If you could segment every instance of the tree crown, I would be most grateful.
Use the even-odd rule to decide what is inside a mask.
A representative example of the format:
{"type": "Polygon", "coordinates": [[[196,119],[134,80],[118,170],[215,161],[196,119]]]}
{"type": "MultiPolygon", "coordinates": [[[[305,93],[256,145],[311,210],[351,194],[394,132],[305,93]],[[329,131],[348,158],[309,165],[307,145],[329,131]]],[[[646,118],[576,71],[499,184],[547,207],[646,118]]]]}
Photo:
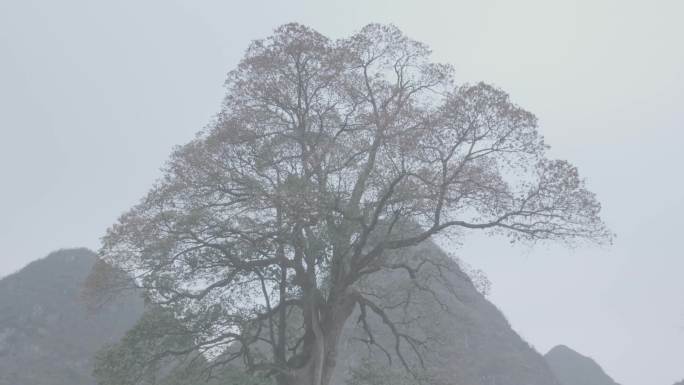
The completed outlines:
{"type": "Polygon", "coordinates": [[[238,67],[229,73],[225,84],[227,92],[220,114],[194,141],[176,149],[163,171],[163,176],[145,198],[107,231],[101,252],[106,261],[133,274],[151,302],[171,308],[194,333],[195,348],[227,358],[241,358],[249,367],[285,373],[309,359],[321,325],[328,327],[341,307],[365,306],[379,314],[383,311],[354,289],[361,278],[384,269],[404,269],[412,278],[425,263],[419,257],[400,263],[388,257],[392,251],[411,247],[439,233],[455,229],[484,230],[527,241],[609,242],[611,235],[599,217],[600,205],[570,162],[549,159],[534,115],[511,102],[506,92],[485,83],[455,85],[452,66],[430,62],[430,48],[403,35],[395,26],[370,24],[347,39],[332,40],[307,27],[289,23],[276,29],[273,36],[251,43],[238,67]],[[256,344],[264,344],[274,351],[271,358],[253,353],[256,344]]]}

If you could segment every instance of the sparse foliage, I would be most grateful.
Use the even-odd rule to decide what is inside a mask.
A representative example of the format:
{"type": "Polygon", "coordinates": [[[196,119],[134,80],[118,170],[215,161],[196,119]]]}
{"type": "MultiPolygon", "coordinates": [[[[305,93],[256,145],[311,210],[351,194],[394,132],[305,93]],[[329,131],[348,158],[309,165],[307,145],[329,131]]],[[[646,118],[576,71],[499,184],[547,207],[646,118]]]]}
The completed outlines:
{"type": "Polygon", "coordinates": [[[227,75],[225,104],[214,122],[191,142],[175,150],[164,171],[164,176],[143,200],[106,232],[101,253],[106,262],[131,274],[150,302],[169,310],[191,333],[192,349],[213,360],[211,367],[238,361],[250,371],[271,375],[279,384],[328,385],[336,364],[335,355],[341,330],[355,308],[378,317],[397,335],[394,350],[401,356],[414,338],[402,333],[386,311],[358,289],[357,283],[381,271],[403,271],[411,279],[424,267],[436,268],[429,259],[417,257],[399,263],[389,255],[449,230],[482,230],[524,241],[605,242],[611,237],[599,217],[600,206],[570,163],[546,158],[544,141],[537,131],[535,116],[512,103],[504,91],[484,83],[454,86],[452,66],[430,62],[428,46],[406,38],[396,27],[371,24],[349,38],[334,41],[298,23],[280,26],[272,37],[252,43],[237,68],[227,75]]]}
{"type": "Polygon", "coordinates": [[[266,378],[250,375],[236,367],[225,367],[213,372],[209,375],[212,363],[194,349],[193,333],[187,329],[169,312],[161,308],[152,308],[145,312],[138,323],[118,343],[102,348],[95,357],[94,375],[99,385],[198,385],[202,384],[219,385],[270,385],[273,383],[266,378]]]}

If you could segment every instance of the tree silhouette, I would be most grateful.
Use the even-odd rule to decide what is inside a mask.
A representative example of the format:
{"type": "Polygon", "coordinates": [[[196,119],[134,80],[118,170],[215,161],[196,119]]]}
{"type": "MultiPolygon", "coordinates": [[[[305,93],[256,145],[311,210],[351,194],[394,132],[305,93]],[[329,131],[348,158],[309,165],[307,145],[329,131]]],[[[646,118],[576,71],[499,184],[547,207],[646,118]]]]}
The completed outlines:
{"type": "MultiPolygon", "coordinates": [[[[408,351],[419,356],[422,341],[403,333],[384,308],[356,288],[359,281],[381,271],[400,270],[413,279],[422,268],[440,269],[430,259],[417,256],[399,261],[389,255],[445,232],[481,230],[525,241],[607,242],[611,236],[599,217],[600,206],[571,163],[548,159],[533,115],[512,103],[504,91],[484,83],[454,86],[452,66],[430,62],[428,46],[405,37],[396,27],[372,24],[346,39],[332,40],[298,23],[280,26],[272,37],[252,42],[238,67],[227,75],[225,102],[214,122],[189,143],[174,151],[163,175],[145,198],[107,231],[101,252],[104,261],[131,274],[149,301],[170,311],[192,335],[192,350],[209,358],[210,368],[238,361],[249,369],[272,375],[279,384],[329,385],[341,330],[355,309],[361,309],[360,324],[368,314],[375,314],[396,336],[394,349],[400,358],[408,351]]],[[[169,349],[165,355],[188,353],[169,349]]]]}

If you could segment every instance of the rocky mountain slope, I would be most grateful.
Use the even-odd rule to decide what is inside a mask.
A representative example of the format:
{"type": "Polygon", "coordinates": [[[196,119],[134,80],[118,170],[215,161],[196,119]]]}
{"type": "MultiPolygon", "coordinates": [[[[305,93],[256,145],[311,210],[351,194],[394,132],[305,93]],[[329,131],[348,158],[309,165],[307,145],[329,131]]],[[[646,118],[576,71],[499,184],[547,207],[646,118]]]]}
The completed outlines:
{"type": "Polygon", "coordinates": [[[142,313],[143,307],[141,299],[130,297],[122,298],[105,307],[95,314],[88,313],[81,299],[82,286],[96,259],[95,254],[85,249],[70,249],[55,252],[43,259],[33,262],[20,271],[0,280],[0,385],[92,385],[92,358],[95,352],[105,344],[117,341],[136,321],[142,313]]]}
{"type": "MultiPolygon", "coordinates": [[[[412,281],[406,272],[395,270],[373,276],[372,282],[366,282],[362,290],[370,293],[387,307],[395,320],[401,320],[397,327],[401,331],[430,343],[432,348],[423,355],[431,383],[457,385],[554,385],[558,383],[542,356],[526,343],[512,328],[502,313],[477,290],[469,277],[435,243],[425,242],[396,256],[397,262],[415,265],[427,257],[432,262],[412,281]],[[406,307],[393,305],[407,301],[406,293],[410,293],[410,298],[406,307]]],[[[338,356],[343,359],[337,370],[335,385],[341,385],[361,368],[367,370],[370,366],[369,374],[385,371],[381,376],[392,376],[385,370],[389,365],[389,355],[394,373],[400,372],[401,365],[396,353],[394,336],[380,318],[369,314],[369,328],[373,331],[374,339],[382,348],[376,345],[369,347],[359,340],[369,339],[362,323],[357,323],[359,312],[348,322],[345,336],[347,340],[338,356]]],[[[418,359],[406,341],[402,341],[401,350],[411,366],[420,367],[418,359]]],[[[411,384],[416,383],[408,379],[406,383],[411,384]]],[[[395,380],[388,383],[399,383],[395,380]]]]}
{"type": "MultiPolygon", "coordinates": [[[[433,261],[432,268],[425,269],[412,281],[404,271],[390,271],[374,276],[372,281],[362,283],[360,288],[376,298],[396,320],[409,321],[398,324],[398,329],[430,343],[431,349],[423,354],[430,380],[433,384],[470,385],[617,385],[592,361],[564,347],[555,348],[544,358],[515,333],[501,312],[480,293],[467,275],[433,243],[426,242],[395,257],[398,261],[409,262],[428,256],[433,261]],[[405,293],[411,293],[407,304],[397,307],[392,304],[406,300],[405,293]]],[[[81,297],[82,287],[97,257],[85,249],[60,250],[29,265],[19,272],[0,280],[0,385],[94,385],[91,374],[93,355],[105,344],[116,342],[133,326],[143,313],[142,300],[132,297],[122,298],[94,314],[87,312],[81,297]]],[[[377,345],[368,346],[359,340],[369,339],[357,312],[350,320],[344,333],[334,384],[358,383],[367,375],[383,381],[376,384],[414,384],[411,379],[406,379],[395,350],[394,336],[379,317],[368,314],[367,321],[377,345]]],[[[418,368],[418,358],[404,342],[400,348],[409,365],[418,368]]]]}
{"type": "Polygon", "coordinates": [[[608,376],[598,364],[593,359],[584,356],[565,346],[560,345],[553,348],[545,355],[546,360],[549,366],[562,385],[618,385],[612,378],[608,376]]]}

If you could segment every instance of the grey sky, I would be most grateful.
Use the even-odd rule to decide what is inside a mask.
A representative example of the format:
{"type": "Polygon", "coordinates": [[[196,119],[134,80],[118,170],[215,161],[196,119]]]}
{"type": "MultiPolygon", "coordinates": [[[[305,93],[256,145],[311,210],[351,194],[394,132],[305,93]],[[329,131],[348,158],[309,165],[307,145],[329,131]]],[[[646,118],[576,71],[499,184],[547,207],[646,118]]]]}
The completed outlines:
{"type": "Polygon", "coordinates": [[[503,87],[516,102],[537,114],[553,155],[574,161],[604,204],[604,217],[618,236],[614,247],[568,250],[554,246],[526,249],[478,236],[466,239],[464,247],[454,252],[476,267],[484,269],[493,282],[492,300],[504,310],[515,329],[541,352],[561,342],[595,358],[623,385],[669,385],[684,376],[684,265],[680,231],[684,210],[683,176],[684,74],[684,1],[539,0],[502,1],[252,1],[184,1],[0,0],[0,277],[59,247],[82,246],[96,248],[105,228],[147,191],[173,146],[188,141],[218,110],[225,73],[235,65],[252,39],[268,36],[277,25],[294,20],[311,26],[331,37],[343,37],[369,22],[391,22],[434,49],[436,59],[456,65],[459,82],[484,80],[503,87]]]}

